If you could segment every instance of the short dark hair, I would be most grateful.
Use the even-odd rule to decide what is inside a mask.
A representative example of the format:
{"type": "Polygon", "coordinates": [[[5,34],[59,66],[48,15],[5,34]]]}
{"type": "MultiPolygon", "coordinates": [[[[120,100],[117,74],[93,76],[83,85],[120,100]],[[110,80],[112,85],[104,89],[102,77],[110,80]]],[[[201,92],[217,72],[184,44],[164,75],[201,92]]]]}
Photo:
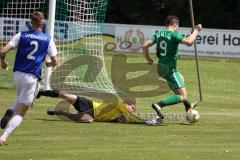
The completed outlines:
{"type": "Polygon", "coordinates": [[[32,14],[31,17],[31,22],[32,24],[36,24],[39,25],[44,23],[44,14],[41,12],[36,12],[32,14]]]}
{"type": "Polygon", "coordinates": [[[168,15],[165,21],[166,26],[174,25],[175,24],[179,24],[179,20],[178,17],[173,15],[169,15],[169,17],[168,15]]]}

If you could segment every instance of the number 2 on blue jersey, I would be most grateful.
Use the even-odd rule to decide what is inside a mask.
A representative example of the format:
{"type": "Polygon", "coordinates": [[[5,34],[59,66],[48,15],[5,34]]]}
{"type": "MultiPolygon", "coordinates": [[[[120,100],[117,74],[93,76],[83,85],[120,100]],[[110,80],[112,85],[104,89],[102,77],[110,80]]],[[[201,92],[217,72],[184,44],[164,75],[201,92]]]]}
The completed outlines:
{"type": "Polygon", "coordinates": [[[36,52],[37,51],[39,46],[37,41],[31,41],[30,44],[33,45],[34,45],[34,49],[27,55],[27,58],[31,60],[35,60],[36,57],[33,56],[36,52]]]}

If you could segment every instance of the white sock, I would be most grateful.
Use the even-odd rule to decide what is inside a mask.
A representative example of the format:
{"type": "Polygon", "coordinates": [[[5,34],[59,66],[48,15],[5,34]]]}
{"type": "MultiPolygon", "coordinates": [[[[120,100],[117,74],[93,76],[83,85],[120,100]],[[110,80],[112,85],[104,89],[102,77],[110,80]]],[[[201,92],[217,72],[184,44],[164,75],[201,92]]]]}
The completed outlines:
{"type": "Polygon", "coordinates": [[[156,108],[159,110],[161,110],[161,106],[156,103],[155,104],[156,108]]]}
{"type": "Polygon", "coordinates": [[[0,138],[1,140],[6,141],[6,140],[11,133],[21,124],[23,117],[19,115],[15,115],[11,120],[8,125],[2,136],[0,138]]]}

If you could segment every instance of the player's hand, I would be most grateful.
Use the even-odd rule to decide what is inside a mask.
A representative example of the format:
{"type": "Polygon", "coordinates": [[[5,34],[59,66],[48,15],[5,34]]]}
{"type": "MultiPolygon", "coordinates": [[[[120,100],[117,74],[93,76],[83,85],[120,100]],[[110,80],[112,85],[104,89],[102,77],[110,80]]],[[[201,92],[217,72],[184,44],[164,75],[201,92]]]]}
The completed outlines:
{"type": "Polygon", "coordinates": [[[1,61],[1,68],[4,70],[8,70],[8,62],[4,60],[5,61],[1,61]]]}
{"type": "Polygon", "coordinates": [[[45,63],[47,67],[55,67],[58,63],[55,59],[54,60],[50,62],[46,61],[45,63]]]}
{"type": "Polygon", "coordinates": [[[150,58],[148,60],[147,58],[147,63],[150,65],[152,65],[154,61],[150,58]]]}
{"type": "Polygon", "coordinates": [[[45,62],[45,63],[47,67],[51,67],[52,65],[52,63],[50,62],[45,62]]]}
{"type": "Polygon", "coordinates": [[[199,33],[202,29],[202,25],[200,24],[199,24],[195,26],[195,29],[199,30],[198,31],[199,33]]]}

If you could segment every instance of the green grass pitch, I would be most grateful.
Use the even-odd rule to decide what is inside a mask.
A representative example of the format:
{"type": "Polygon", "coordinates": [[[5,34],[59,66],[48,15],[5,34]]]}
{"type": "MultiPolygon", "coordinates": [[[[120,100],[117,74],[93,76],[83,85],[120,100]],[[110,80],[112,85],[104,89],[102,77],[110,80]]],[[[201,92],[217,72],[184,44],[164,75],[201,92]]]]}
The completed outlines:
{"type": "MultiPolygon", "coordinates": [[[[96,160],[164,160],[186,160],[190,159],[197,160],[240,160],[240,97],[240,80],[240,60],[208,59],[205,58],[200,60],[203,92],[203,102],[199,104],[197,109],[200,113],[201,117],[200,121],[195,125],[179,122],[167,122],[160,126],[151,126],[128,124],[102,123],[98,122],[91,124],[80,124],[68,121],[63,121],[55,117],[51,117],[46,114],[46,110],[53,107],[59,100],[47,98],[42,98],[36,101],[35,106],[28,111],[22,124],[8,139],[8,146],[4,147],[0,147],[0,160],[96,160]]],[[[11,67],[8,72],[0,71],[0,117],[4,114],[5,110],[13,104],[16,97],[15,90],[10,88],[13,87],[11,67]]],[[[185,78],[190,100],[198,99],[198,90],[195,67],[195,61],[192,59],[181,59],[179,62],[179,68],[185,78]]],[[[153,112],[150,107],[151,103],[167,97],[171,92],[167,94],[149,98],[138,99],[137,103],[138,107],[141,112],[153,112]]],[[[184,109],[183,105],[181,104],[164,109],[164,113],[183,113],[184,109]]],[[[138,54],[130,54],[128,57],[129,61],[136,62],[144,62],[143,56],[138,54]]],[[[108,71],[110,67],[111,53],[105,57],[108,71]]],[[[4,130],[0,130],[1,135],[4,130]]]]}

